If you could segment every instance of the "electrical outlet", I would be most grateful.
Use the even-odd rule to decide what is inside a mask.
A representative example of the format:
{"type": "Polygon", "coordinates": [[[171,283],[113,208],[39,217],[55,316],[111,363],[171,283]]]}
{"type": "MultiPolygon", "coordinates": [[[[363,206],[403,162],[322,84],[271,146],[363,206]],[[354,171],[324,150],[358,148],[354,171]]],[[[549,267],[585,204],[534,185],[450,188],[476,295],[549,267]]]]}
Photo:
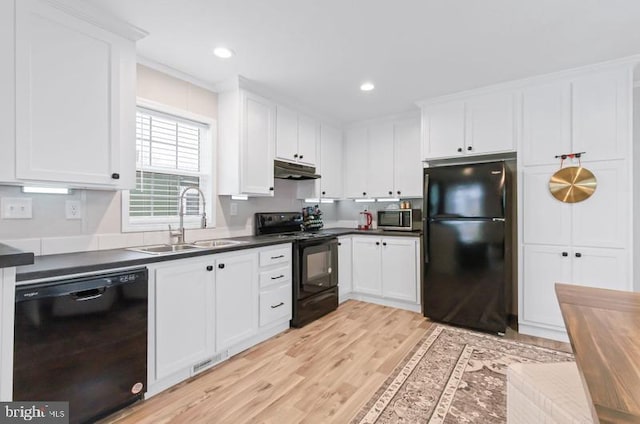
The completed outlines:
{"type": "Polygon", "coordinates": [[[236,203],[230,203],[230,215],[233,216],[237,216],[238,214],[238,204],[236,203]]]}
{"type": "Polygon", "coordinates": [[[77,200],[66,200],[65,205],[65,211],[66,219],[73,220],[82,219],[82,205],[81,201],[77,200]]]}
{"type": "Polygon", "coordinates": [[[3,219],[32,219],[32,198],[5,198],[4,196],[1,200],[1,210],[3,219]]]}

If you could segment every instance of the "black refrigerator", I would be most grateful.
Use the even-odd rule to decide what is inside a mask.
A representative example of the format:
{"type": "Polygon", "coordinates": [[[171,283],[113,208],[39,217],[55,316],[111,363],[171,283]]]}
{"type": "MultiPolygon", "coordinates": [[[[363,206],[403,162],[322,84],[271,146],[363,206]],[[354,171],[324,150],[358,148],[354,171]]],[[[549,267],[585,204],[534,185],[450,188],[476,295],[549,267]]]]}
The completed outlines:
{"type": "Polygon", "coordinates": [[[508,203],[510,187],[510,173],[505,161],[424,168],[424,214],[425,218],[424,251],[423,307],[424,315],[432,320],[494,333],[505,333],[511,293],[510,207],[508,203]]]}

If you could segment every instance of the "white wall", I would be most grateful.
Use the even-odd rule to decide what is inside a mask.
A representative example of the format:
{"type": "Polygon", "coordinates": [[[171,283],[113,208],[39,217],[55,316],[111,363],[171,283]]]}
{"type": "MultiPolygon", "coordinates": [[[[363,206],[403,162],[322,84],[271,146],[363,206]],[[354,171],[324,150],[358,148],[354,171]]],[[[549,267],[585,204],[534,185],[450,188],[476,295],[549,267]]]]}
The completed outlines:
{"type": "MultiPolygon", "coordinates": [[[[168,242],[168,231],[121,234],[121,196],[119,192],[88,190],[75,190],[71,195],[22,194],[20,187],[0,186],[0,197],[28,197],[33,199],[33,218],[25,220],[10,220],[0,219],[0,241],[39,254],[49,254],[88,249],[123,247],[129,245],[168,242]],[[65,215],[65,200],[78,200],[82,203],[83,218],[79,220],[66,220],[65,215]]],[[[207,238],[228,237],[252,234],[254,212],[273,211],[298,211],[302,206],[302,202],[296,199],[296,181],[275,180],[275,194],[273,198],[253,198],[246,201],[233,201],[228,197],[216,197],[216,227],[212,229],[187,231],[187,241],[207,238]],[[238,203],[238,216],[230,216],[230,202],[238,203]]],[[[137,96],[217,120],[217,94],[211,91],[144,66],[138,65],[137,96]]],[[[211,194],[206,200],[211,201],[211,194]]]]}

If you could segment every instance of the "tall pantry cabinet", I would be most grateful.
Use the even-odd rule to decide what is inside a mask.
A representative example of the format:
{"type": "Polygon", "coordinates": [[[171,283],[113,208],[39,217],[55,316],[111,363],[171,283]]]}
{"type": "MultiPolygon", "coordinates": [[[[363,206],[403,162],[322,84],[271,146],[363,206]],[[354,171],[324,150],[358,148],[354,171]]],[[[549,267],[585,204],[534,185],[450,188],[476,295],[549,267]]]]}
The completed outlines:
{"type": "MultiPolygon", "coordinates": [[[[629,64],[583,73],[525,88],[522,92],[522,106],[521,145],[519,149],[519,216],[520,222],[519,329],[522,333],[562,340],[567,339],[554,288],[556,282],[620,290],[633,290],[631,231],[633,224],[631,171],[632,157],[632,104],[633,68],[629,64]],[[579,203],[563,203],[553,197],[548,188],[549,179],[560,167],[559,154],[582,153],[581,165],[592,171],[597,180],[597,188],[591,197],[579,203]]],[[[563,166],[578,166],[578,160],[566,159],[563,166]]]]}

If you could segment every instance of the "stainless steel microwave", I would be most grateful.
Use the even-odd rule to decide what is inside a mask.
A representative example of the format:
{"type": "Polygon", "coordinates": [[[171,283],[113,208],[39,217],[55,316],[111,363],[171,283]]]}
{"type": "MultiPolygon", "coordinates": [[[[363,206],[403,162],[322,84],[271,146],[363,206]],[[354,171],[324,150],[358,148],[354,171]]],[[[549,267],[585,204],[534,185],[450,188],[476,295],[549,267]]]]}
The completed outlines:
{"type": "Polygon", "coordinates": [[[422,211],[419,209],[398,209],[394,210],[383,210],[377,212],[377,228],[385,230],[406,231],[417,231],[422,229],[422,211]]]}

